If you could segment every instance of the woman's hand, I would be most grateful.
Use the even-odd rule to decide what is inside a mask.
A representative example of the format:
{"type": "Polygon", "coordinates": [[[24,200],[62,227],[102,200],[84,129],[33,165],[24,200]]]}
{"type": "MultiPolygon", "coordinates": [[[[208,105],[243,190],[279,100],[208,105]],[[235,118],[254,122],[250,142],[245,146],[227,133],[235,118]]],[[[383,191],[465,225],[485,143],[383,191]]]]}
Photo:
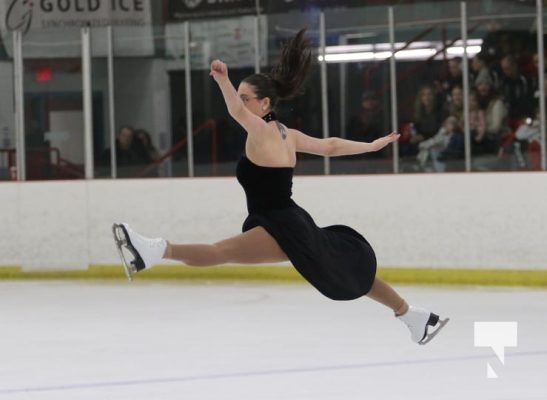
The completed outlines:
{"type": "Polygon", "coordinates": [[[210,76],[211,76],[217,81],[221,78],[226,78],[228,75],[228,69],[226,64],[221,61],[217,59],[211,62],[211,64],[210,76]]]}
{"type": "Polygon", "coordinates": [[[374,151],[378,151],[380,150],[389,144],[398,140],[400,136],[401,135],[395,132],[391,132],[391,133],[383,137],[376,139],[373,143],[374,147],[374,151]]]}

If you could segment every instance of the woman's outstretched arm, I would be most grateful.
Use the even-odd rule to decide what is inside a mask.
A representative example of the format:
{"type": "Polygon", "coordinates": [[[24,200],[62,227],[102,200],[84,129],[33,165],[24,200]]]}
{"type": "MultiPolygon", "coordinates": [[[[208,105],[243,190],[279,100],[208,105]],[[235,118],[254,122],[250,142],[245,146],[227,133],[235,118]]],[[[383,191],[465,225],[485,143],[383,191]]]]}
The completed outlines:
{"type": "Polygon", "coordinates": [[[225,63],[224,63],[219,60],[214,60],[211,64],[210,76],[214,78],[222,92],[226,105],[231,116],[237,119],[236,116],[242,114],[244,107],[243,103],[239,97],[235,88],[228,77],[228,69],[225,63]]]}
{"type": "Polygon", "coordinates": [[[335,137],[321,139],[312,137],[296,130],[292,130],[296,135],[296,151],[306,153],[325,156],[339,156],[352,155],[378,151],[399,138],[400,134],[393,132],[370,143],[354,141],[335,137]]]}
{"type": "Polygon", "coordinates": [[[222,92],[229,114],[249,133],[255,132],[260,129],[264,122],[263,120],[250,112],[244,105],[235,88],[228,77],[228,69],[225,63],[215,59],[211,64],[210,76],[214,78],[222,92]]]}

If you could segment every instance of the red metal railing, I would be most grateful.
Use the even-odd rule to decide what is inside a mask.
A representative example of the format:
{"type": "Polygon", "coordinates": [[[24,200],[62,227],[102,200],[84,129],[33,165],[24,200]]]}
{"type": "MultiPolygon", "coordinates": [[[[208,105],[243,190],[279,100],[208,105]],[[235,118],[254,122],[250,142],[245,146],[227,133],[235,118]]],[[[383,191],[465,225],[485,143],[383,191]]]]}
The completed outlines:
{"type": "MultiPolygon", "coordinates": [[[[85,177],[83,166],[73,163],[61,157],[60,150],[55,147],[41,147],[37,148],[26,148],[26,179],[31,180],[62,179],[80,179],[85,177]]],[[[7,160],[7,166],[10,171],[10,177],[12,180],[16,179],[16,172],[11,174],[11,171],[16,171],[16,148],[5,148],[0,150],[0,156],[2,160],[7,160]]]]}
{"type": "MultiPolygon", "coordinates": [[[[71,162],[61,157],[60,150],[55,147],[41,147],[39,148],[30,148],[26,149],[26,180],[33,180],[62,179],[83,179],[85,175],[83,166],[71,162]]],[[[215,175],[217,171],[218,156],[217,139],[217,125],[214,119],[209,119],[192,131],[194,136],[209,132],[211,135],[211,154],[212,174],[215,175]]],[[[149,164],[136,174],[136,177],[142,177],[146,176],[164,162],[186,147],[187,143],[187,138],[185,137],[175,144],[156,160],[149,164]]],[[[5,164],[10,173],[10,179],[17,180],[16,169],[16,148],[5,148],[0,150],[0,161],[5,164]]]]}

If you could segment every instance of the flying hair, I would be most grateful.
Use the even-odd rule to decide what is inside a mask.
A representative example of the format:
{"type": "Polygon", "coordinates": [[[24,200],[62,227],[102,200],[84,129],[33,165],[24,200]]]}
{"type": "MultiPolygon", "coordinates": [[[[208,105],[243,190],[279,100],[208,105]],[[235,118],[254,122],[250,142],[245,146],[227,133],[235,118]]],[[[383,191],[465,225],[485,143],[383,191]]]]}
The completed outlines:
{"type": "Polygon", "coordinates": [[[309,48],[308,40],[304,36],[306,29],[302,29],[283,46],[280,62],[270,71],[270,75],[276,87],[278,95],[280,99],[289,99],[295,97],[304,93],[304,84],[309,68],[311,61],[311,52],[309,48]]]}
{"type": "Polygon", "coordinates": [[[247,77],[242,81],[253,86],[257,97],[262,98],[270,98],[272,108],[276,106],[278,100],[290,99],[304,93],[304,84],[311,62],[311,51],[309,48],[308,41],[304,36],[306,29],[304,28],[299,31],[296,35],[288,40],[283,47],[281,57],[278,63],[273,68],[270,73],[266,73],[254,74],[247,77]]]}

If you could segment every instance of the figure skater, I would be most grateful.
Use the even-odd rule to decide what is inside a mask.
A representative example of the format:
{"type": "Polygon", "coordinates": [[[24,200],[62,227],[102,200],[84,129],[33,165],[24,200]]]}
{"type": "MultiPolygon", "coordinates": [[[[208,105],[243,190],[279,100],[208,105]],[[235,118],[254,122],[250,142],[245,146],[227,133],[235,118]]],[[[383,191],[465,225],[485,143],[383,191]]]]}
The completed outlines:
{"type": "Polygon", "coordinates": [[[420,344],[428,343],[448,321],[424,309],[411,306],[390,286],[376,276],[376,258],[373,249],[364,237],[351,228],[341,225],[319,228],[309,214],[291,199],[292,180],[298,152],[333,157],[378,151],[399,138],[399,134],[393,132],[370,143],[352,141],[334,137],[323,139],[311,137],[297,130],[289,128],[278,121],[274,109],[279,100],[292,98],[301,93],[312,58],[302,29],[284,45],[280,61],[269,74],[254,74],[244,79],[236,90],[230,81],[226,64],[219,60],[212,60],[210,74],[219,86],[230,114],[246,131],[245,155],[238,162],[236,175],[245,192],[249,214],[243,224],[243,233],[213,244],[174,244],[162,238],[148,238],[132,230],[127,223],[115,224],[112,230],[129,279],[139,271],[150,268],[163,259],[177,260],[189,266],[210,266],[228,263],[249,264],[281,262],[289,260],[302,276],[322,294],[333,300],[353,300],[366,295],[393,310],[396,316],[409,327],[412,340],[420,344]],[[127,259],[121,249],[127,249],[132,260],[127,259]]]}

